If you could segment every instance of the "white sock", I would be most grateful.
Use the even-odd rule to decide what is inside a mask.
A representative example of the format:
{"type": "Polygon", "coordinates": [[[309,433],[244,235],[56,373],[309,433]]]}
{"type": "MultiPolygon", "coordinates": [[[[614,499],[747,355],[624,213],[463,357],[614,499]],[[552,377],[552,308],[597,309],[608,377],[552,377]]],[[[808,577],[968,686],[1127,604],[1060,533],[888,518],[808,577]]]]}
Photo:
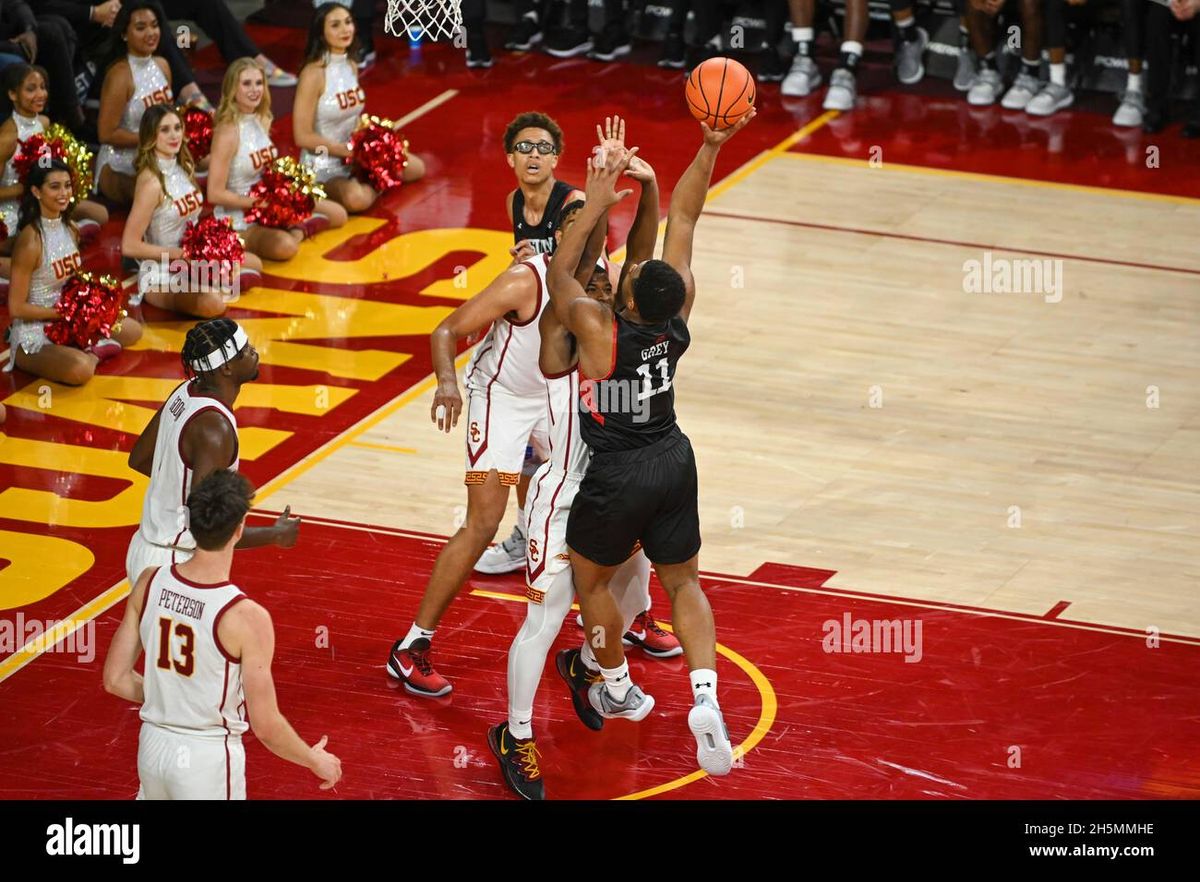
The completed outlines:
{"type": "Polygon", "coordinates": [[[863,45],[861,42],[853,41],[845,41],[841,44],[840,51],[842,53],[852,54],[861,57],[863,53],[863,45]]]}
{"type": "Polygon", "coordinates": [[[624,701],[632,684],[630,678],[627,660],[623,660],[617,668],[608,669],[601,667],[601,674],[603,675],[606,687],[613,699],[619,702],[624,701]]]}
{"type": "Polygon", "coordinates": [[[585,640],[581,648],[581,659],[589,671],[594,674],[601,670],[600,665],[593,652],[590,642],[585,640]]]}
{"type": "Polygon", "coordinates": [[[705,669],[697,669],[690,672],[690,677],[694,698],[698,698],[702,695],[708,696],[717,705],[717,675],[715,670],[705,669]]]}
{"type": "Polygon", "coordinates": [[[1141,92],[1142,86],[1142,73],[1127,73],[1127,91],[1136,92],[1141,92]]]}
{"type": "Polygon", "coordinates": [[[1066,86],[1066,67],[1065,63],[1056,64],[1050,63],[1050,79],[1052,83],[1062,86],[1066,86]]]}
{"type": "Polygon", "coordinates": [[[415,640],[423,638],[431,641],[435,631],[422,629],[414,622],[405,638],[401,642],[401,649],[408,649],[415,640]]]}
{"type": "Polygon", "coordinates": [[[811,27],[793,27],[792,32],[793,40],[798,43],[803,42],[812,42],[814,39],[814,29],[811,27]]]}
{"type": "Polygon", "coordinates": [[[915,18],[911,15],[903,20],[896,20],[894,25],[898,28],[905,28],[911,26],[915,23],[915,18]]]}

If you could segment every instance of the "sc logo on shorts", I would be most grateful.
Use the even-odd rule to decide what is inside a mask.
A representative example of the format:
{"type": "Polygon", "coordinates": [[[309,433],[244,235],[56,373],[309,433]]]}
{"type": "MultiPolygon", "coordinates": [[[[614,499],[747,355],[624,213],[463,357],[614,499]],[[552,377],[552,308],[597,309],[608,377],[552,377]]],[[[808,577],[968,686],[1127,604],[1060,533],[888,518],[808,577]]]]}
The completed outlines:
{"type": "Polygon", "coordinates": [[[474,444],[479,441],[481,434],[478,425],[478,423],[474,421],[470,423],[469,432],[471,440],[474,444]]]}
{"type": "Polygon", "coordinates": [[[537,540],[535,539],[529,539],[529,549],[528,553],[530,561],[534,563],[538,562],[540,554],[538,547],[537,540]]]}

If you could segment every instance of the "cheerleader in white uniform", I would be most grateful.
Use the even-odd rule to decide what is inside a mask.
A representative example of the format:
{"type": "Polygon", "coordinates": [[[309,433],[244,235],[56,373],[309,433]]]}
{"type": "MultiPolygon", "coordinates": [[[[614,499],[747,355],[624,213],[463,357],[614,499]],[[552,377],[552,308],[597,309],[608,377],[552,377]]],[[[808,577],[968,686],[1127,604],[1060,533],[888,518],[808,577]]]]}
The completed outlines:
{"type": "MultiPolygon", "coordinates": [[[[304,66],[300,73],[293,110],[294,142],[302,148],[301,160],[314,169],[330,197],[353,215],[368,210],[380,194],[369,185],[351,177],[351,169],[343,160],[351,154],[348,143],[365,109],[365,94],[358,81],[356,60],[359,50],[353,17],[346,6],[336,2],[324,4],[316,10],[309,34],[304,66]]],[[[420,157],[410,153],[402,177],[406,183],[423,177],[425,166],[420,157]]]]}
{"type": "Polygon", "coordinates": [[[215,116],[206,194],[216,216],[229,218],[244,240],[247,250],[265,259],[283,261],[294,257],[302,240],[326,228],[343,226],[348,218],[345,209],[331,200],[317,200],[312,217],[301,227],[281,229],[246,223],[243,213],[256,205],[248,193],[278,154],[269,134],[272,118],[269,92],[263,67],[253,58],[245,57],[235,60],[229,67],[224,78],[221,101],[215,116]]]}
{"type": "Polygon", "coordinates": [[[58,159],[46,165],[35,165],[31,171],[20,209],[21,231],[17,237],[12,260],[12,276],[8,297],[8,307],[12,322],[9,335],[11,349],[10,360],[5,370],[16,368],[65,385],[82,385],[92,377],[99,362],[115,355],[141,337],[142,330],[137,322],[126,317],[113,338],[102,339],[86,351],[50,342],[45,332],[46,324],[60,317],[55,308],[65,282],[82,264],[78,247],[77,231],[71,220],[72,183],[70,169],[58,159]]]}
{"type": "MultiPolygon", "coordinates": [[[[51,122],[42,112],[48,100],[48,75],[44,69],[35,65],[15,64],[4,69],[3,78],[4,88],[13,106],[13,115],[0,126],[0,163],[3,167],[0,177],[0,216],[9,237],[0,248],[10,251],[17,232],[19,203],[24,189],[19,180],[13,161],[21,145],[33,135],[44,134],[51,122]]],[[[73,213],[83,239],[94,238],[101,224],[107,221],[108,213],[104,206],[88,200],[76,200],[73,213]]]]}
{"type": "Polygon", "coordinates": [[[135,193],[122,238],[122,256],[138,261],[138,296],[161,308],[207,319],[223,314],[235,290],[249,288],[258,280],[262,262],[253,254],[247,252],[237,280],[235,268],[208,267],[208,262],[185,262],[181,243],[187,224],[200,218],[204,197],[194,178],[195,166],[185,140],[183,122],[175,109],[159,104],[147,109],[140,125],[135,193]]]}
{"type": "Polygon", "coordinates": [[[95,184],[97,191],[116,204],[128,205],[133,199],[139,126],[142,116],[150,106],[173,103],[170,69],[166,60],[153,54],[159,45],[162,24],[154,8],[137,0],[121,9],[113,29],[125,43],[128,54],[108,67],[102,86],[97,127],[101,147],[96,161],[95,184]]]}

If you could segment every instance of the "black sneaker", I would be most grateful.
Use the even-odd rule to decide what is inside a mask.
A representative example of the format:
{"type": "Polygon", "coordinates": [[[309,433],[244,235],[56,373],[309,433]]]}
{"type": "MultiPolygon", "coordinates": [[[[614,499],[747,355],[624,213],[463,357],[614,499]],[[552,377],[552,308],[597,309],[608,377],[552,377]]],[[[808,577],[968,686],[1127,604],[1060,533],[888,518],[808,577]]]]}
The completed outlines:
{"type": "Polygon", "coordinates": [[[593,60],[604,62],[611,62],[616,60],[619,56],[628,55],[632,48],[630,39],[623,27],[617,26],[612,28],[606,27],[596,41],[593,49],[587,53],[587,57],[593,60]]]}
{"type": "Polygon", "coordinates": [[[543,40],[542,27],[536,15],[525,15],[514,26],[507,41],[503,44],[505,49],[511,51],[528,51],[543,40]]]}
{"type": "Polygon", "coordinates": [[[539,764],[540,755],[536,748],[534,739],[519,740],[513,737],[506,721],[490,728],[488,732],[488,742],[500,765],[505,782],[512,791],[524,799],[539,801],[545,799],[544,787],[539,764]]]}
{"type": "Polygon", "coordinates": [[[575,711],[584,725],[593,730],[603,729],[603,719],[592,706],[587,691],[600,675],[592,675],[582,661],[580,650],[576,649],[561,650],[556,656],[556,669],[567,684],[570,690],[575,711]]]}
{"type": "Polygon", "coordinates": [[[593,42],[591,36],[585,29],[574,27],[566,27],[549,34],[544,42],[543,47],[548,54],[560,58],[571,58],[588,52],[593,49],[593,42]]]}
{"type": "Polygon", "coordinates": [[[686,47],[681,34],[668,34],[664,41],[662,54],[657,63],[658,68],[683,69],[686,63],[686,47]]]}
{"type": "Polygon", "coordinates": [[[466,64],[468,68],[489,68],[494,64],[486,38],[483,34],[470,34],[467,43],[466,64]]]}
{"type": "Polygon", "coordinates": [[[784,63],[776,47],[767,47],[763,48],[756,77],[759,82],[782,82],[789,69],[784,63]]]}

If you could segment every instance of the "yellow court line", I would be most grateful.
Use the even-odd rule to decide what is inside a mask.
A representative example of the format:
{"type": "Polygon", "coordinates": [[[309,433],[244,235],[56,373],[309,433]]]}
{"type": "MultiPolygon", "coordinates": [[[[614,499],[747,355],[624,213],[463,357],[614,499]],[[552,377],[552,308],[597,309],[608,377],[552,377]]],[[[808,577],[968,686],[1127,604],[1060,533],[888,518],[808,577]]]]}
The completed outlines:
{"type": "MultiPolygon", "coordinates": [[[[1182,196],[1059,182],[914,165],[884,161],[870,171],[886,170],[905,171],[920,174],[983,182],[1045,188],[1093,195],[1114,196],[1200,207],[1200,199],[1182,196]]],[[[776,154],[791,159],[829,164],[867,168],[867,160],[810,153],[792,152],[784,150],[776,154]]]]}
{"type": "Polygon", "coordinates": [[[350,446],[398,453],[411,454],[417,454],[418,450],[414,448],[355,440],[350,442],[350,446]]]}
{"type": "MultiPolygon", "coordinates": [[[[735,762],[745,757],[747,753],[760,743],[772,726],[776,718],[778,706],[776,695],[768,679],[754,664],[738,653],[717,642],[715,651],[731,661],[747,674],[760,693],[761,709],[759,718],[751,732],[742,743],[734,747],[735,762]]],[[[614,798],[619,801],[644,799],[680,788],[708,776],[706,771],[699,770],[657,786],[614,798]]],[[[471,595],[511,602],[527,602],[524,596],[473,589],[471,595]]],[[[659,623],[665,630],[674,631],[670,625],[659,623]]],[[[577,604],[572,604],[572,609],[578,609],[577,604]]]]}

